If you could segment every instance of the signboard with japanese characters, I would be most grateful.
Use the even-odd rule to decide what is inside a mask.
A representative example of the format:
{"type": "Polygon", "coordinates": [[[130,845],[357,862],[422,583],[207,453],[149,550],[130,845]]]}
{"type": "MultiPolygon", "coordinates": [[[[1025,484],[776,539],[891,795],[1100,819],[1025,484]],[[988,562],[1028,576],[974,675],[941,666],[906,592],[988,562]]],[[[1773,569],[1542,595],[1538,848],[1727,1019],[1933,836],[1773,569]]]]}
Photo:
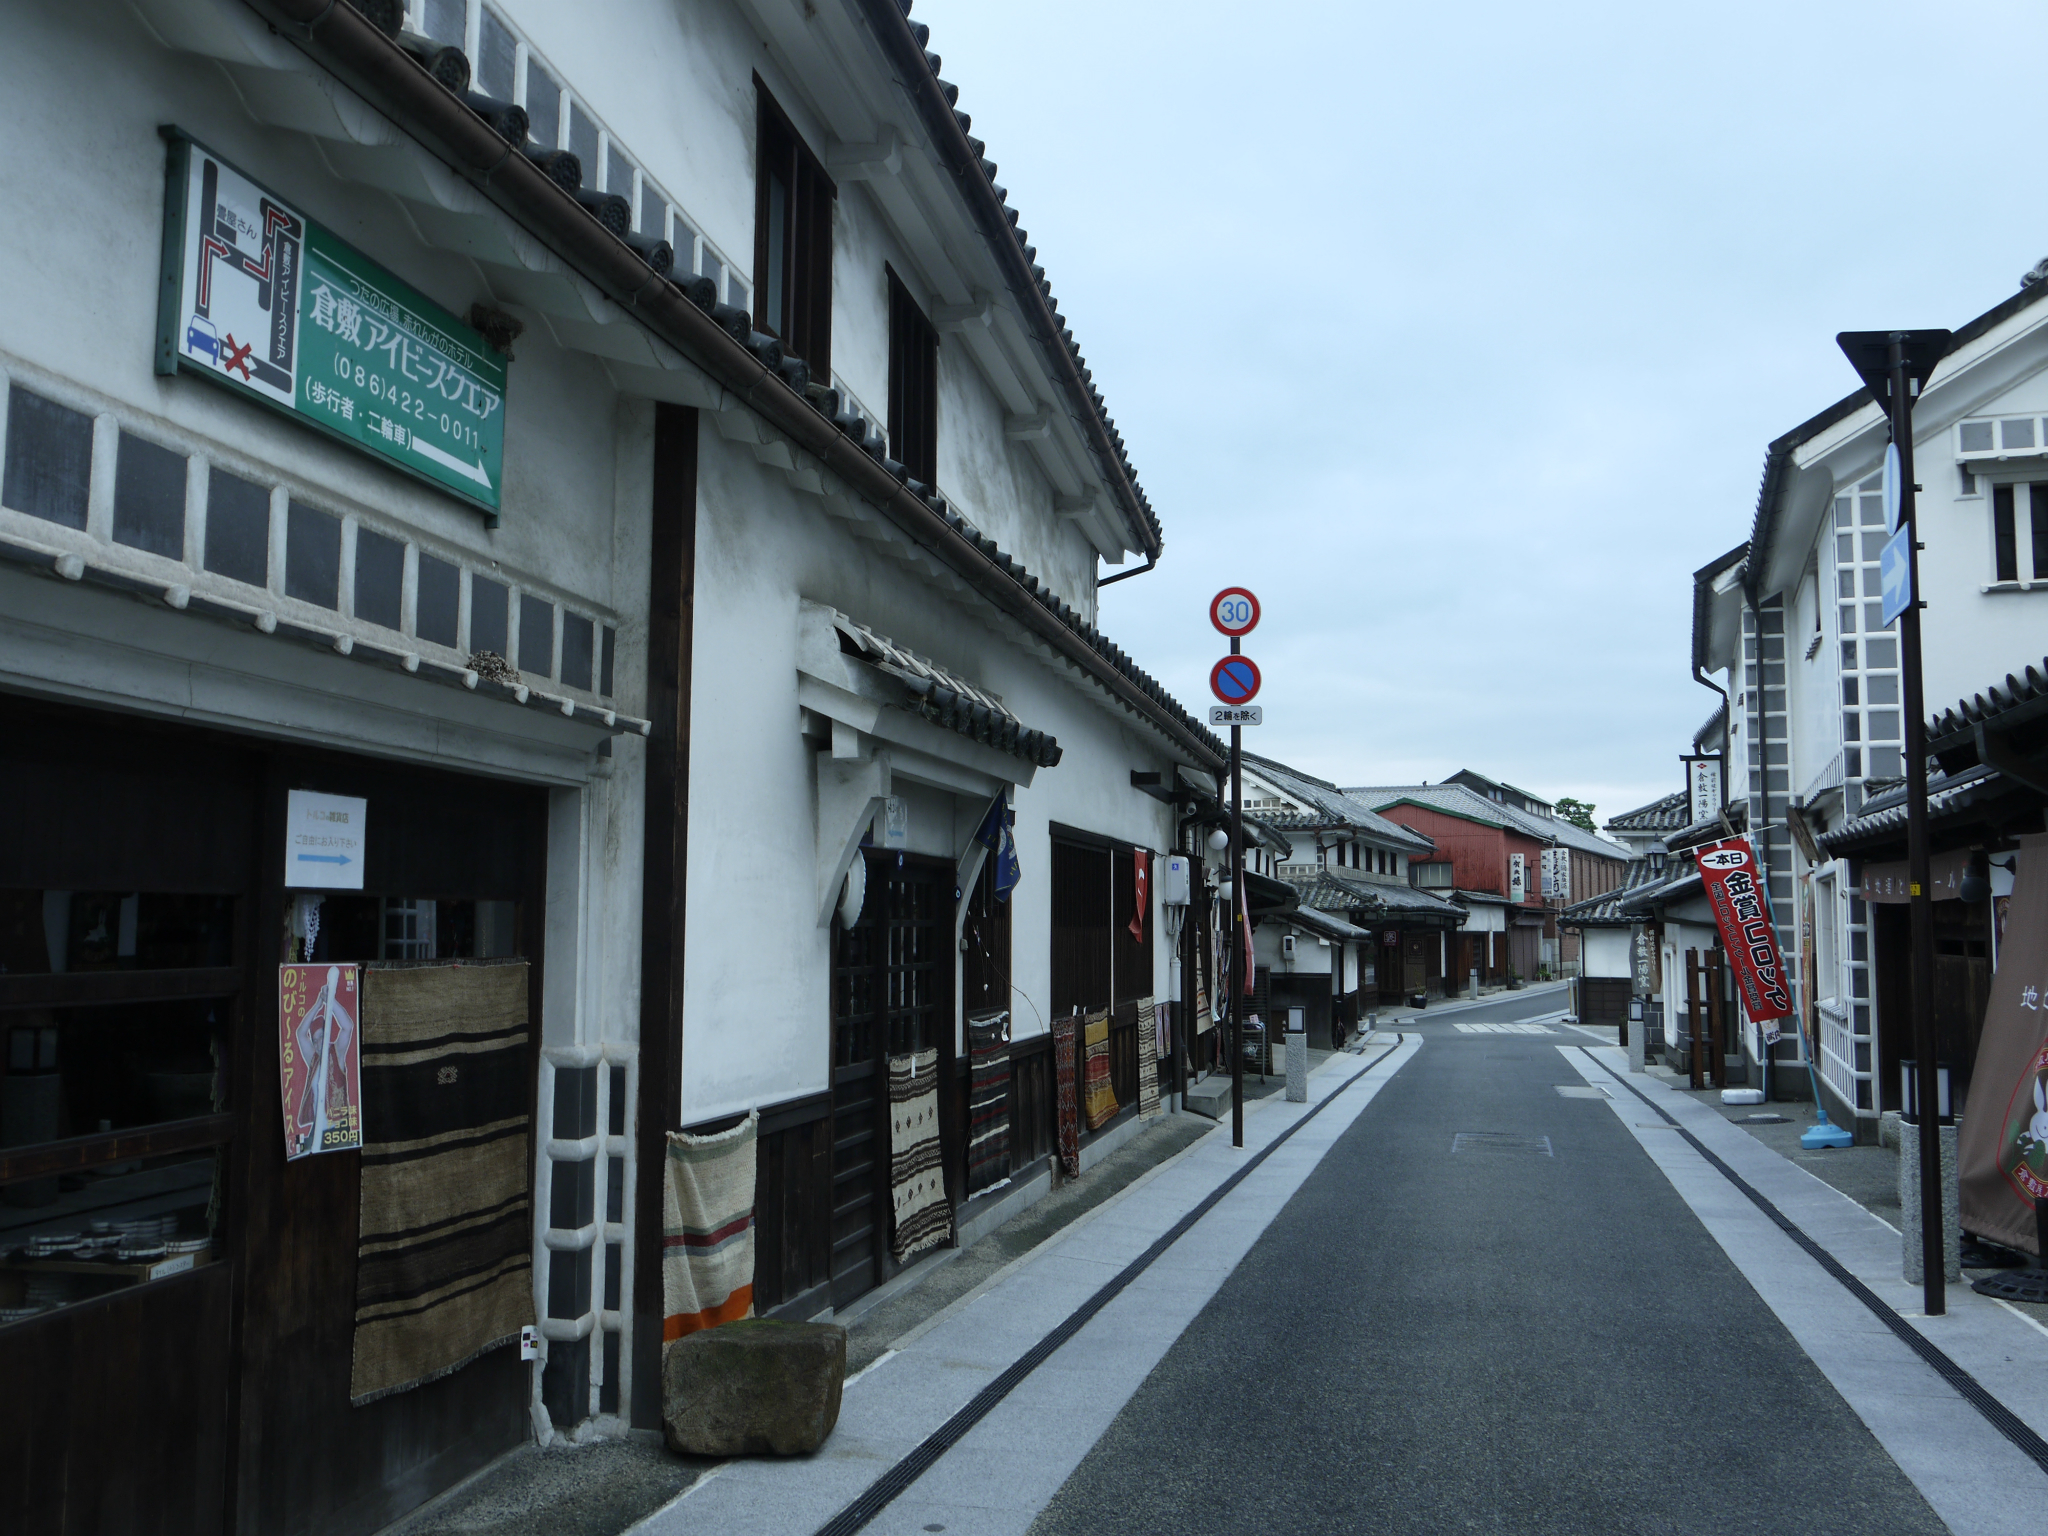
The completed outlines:
{"type": "Polygon", "coordinates": [[[1571,902],[1571,873],[1570,850],[1561,846],[1543,849],[1540,855],[1543,896],[1564,903],[1571,902]]]}
{"type": "Polygon", "coordinates": [[[268,404],[493,514],[499,509],[504,437],[505,360],[477,332],[196,142],[170,132],[157,371],[201,376],[268,404]]]}
{"type": "MultiPolygon", "coordinates": [[[[1768,896],[1747,837],[1734,837],[1699,849],[1697,864],[1747,1019],[1762,1025],[1792,1016],[1793,1007],[1782,957],[1772,925],[1768,896]]],[[[1766,1029],[1766,1039],[1775,1039],[1776,1031],[1766,1029]]]]}
{"type": "Polygon", "coordinates": [[[1510,858],[1508,895],[1511,902],[1520,903],[1527,898],[1527,880],[1525,854],[1519,853],[1511,853],[1510,858]]]}
{"type": "Polygon", "coordinates": [[[359,971],[355,965],[287,964],[279,970],[279,1026],[281,1099],[287,1160],[362,1146],[358,987],[359,971]]]}
{"type": "Polygon", "coordinates": [[[1719,814],[1723,805],[1723,762],[1719,755],[1685,756],[1689,822],[1694,823],[1709,819],[1719,814]]]}
{"type": "Polygon", "coordinates": [[[286,824],[284,883],[287,888],[362,890],[367,827],[367,800],[296,789],[288,791],[286,824]]]}

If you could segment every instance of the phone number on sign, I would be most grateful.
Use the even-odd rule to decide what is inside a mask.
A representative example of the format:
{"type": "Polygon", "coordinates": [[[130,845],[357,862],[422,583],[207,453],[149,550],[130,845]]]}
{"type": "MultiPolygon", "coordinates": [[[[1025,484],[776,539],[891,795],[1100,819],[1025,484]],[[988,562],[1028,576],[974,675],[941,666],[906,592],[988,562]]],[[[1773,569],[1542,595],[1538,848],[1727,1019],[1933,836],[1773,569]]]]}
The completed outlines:
{"type": "Polygon", "coordinates": [[[453,442],[479,448],[484,440],[475,425],[445,411],[429,414],[428,401],[344,355],[337,355],[334,360],[334,371],[343,381],[365,391],[397,414],[425,424],[436,425],[453,442]]]}

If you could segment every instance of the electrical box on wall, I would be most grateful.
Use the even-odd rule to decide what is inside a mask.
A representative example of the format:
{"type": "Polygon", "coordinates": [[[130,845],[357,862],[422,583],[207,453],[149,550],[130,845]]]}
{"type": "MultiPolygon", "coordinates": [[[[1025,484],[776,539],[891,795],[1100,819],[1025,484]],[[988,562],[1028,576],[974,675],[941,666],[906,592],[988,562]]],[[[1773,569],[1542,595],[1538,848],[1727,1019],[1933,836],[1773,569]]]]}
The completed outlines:
{"type": "Polygon", "coordinates": [[[1157,861],[1158,867],[1156,876],[1162,904],[1184,906],[1190,903],[1190,874],[1191,860],[1187,855],[1167,855],[1157,861]]]}
{"type": "Polygon", "coordinates": [[[1281,950],[1283,957],[1290,960],[1295,957],[1296,949],[1296,936],[1292,934],[1286,934],[1281,937],[1281,950]]]}

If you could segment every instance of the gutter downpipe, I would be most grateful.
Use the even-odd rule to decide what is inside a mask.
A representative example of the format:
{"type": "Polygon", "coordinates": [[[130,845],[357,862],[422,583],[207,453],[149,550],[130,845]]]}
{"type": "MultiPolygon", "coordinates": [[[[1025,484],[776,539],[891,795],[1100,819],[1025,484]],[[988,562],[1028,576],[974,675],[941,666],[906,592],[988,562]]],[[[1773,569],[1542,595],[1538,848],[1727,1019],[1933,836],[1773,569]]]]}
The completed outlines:
{"type": "Polygon", "coordinates": [[[1125,580],[1151,572],[1157,566],[1157,553],[1148,553],[1145,564],[1140,567],[1102,578],[1097,581],[1097,589],[1125,580]]]}
{"type": "Polygon", "coordinates": [[[1211,745],[1174,717],[967,537],[850,440],[784,380],[581,208],[574,198],[513,148],[353,6],[328,0],[247,0],[255,13],[277,24],[280,32],[494,201],[515,222],[539,235],[563,260],[852,487],[903,531],[1031,633],[1207,765],[1223,761],[1211,745]]]}

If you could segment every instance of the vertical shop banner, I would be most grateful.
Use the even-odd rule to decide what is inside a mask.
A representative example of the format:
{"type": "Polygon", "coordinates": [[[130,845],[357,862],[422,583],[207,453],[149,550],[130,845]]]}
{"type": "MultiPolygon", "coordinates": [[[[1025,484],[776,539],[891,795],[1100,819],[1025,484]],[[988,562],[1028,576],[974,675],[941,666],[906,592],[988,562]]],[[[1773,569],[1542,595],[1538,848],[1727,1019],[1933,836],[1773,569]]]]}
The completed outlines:
{"type": "Polygon", "coordinates": [[[287,1159],[362,1146],[361,1087],[358,991],[360,974],[354,965],[286,964],[279,969],[279,1031],[283,1124],[287,1159]]]}
{"type": "Polygon", "coordinates": [[[1134,939],[1140,943],[1144,941],[1146,920],[1149,909],[1149,891],[1150,855],[1142,849],[1133,850],[1134,867],[1134,915],[1128,927],[1134,939]]]}
{"type": "Polygon", "coordinates": [[[1957,1159],[1961,1222],[1964,1229],[2025,1252],[2038,1250],[2034,1200],[2048,1196],[2048,834],[2020,837],[2008,922],[1991,985],[1973,1071],[1961,1109],[1957,1159]]]}
{"type": "Polygon", "coordinates": [[[476,331],[196,142],[167,130],[169,143],[157,372],[189,372],[244,392],[493,514],[499,510],[504,437],[505,360],[476,331]]]}
{"type": "Polygon", "coordinates": [[[1734,837],[1699,849],[1696,861],[1748,1020],[1762,1024],[1792,1016],[1793,1008],[1781,955],[1772,926],[1766,890],[1760,880],[1753,850],[1747,837],[1734,837]]]}

